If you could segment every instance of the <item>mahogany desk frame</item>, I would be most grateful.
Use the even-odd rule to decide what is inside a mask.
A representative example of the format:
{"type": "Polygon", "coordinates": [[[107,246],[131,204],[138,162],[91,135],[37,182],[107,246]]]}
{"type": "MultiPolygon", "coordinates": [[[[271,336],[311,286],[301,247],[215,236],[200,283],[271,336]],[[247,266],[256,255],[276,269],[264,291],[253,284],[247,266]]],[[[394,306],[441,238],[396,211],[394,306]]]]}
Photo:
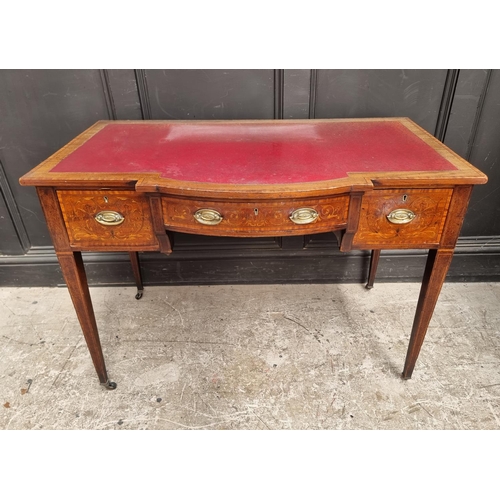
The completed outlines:
{"type": "Polygon", "coordinates": [[[454,166],[451,170],[440,171],[348,173],[347,177],[327,181],[287,184],[243,185],[190,182],[166,179],[155,173],[70,173],[52,172],[53,168],[109,123],[190,123],[194,122],[99,121],[19,180],[22,185],[36,186],[61,268],[100,382],[107,390],[117,387],[108,377],[82,258],[81,251],[129,251],[138,288],[137,299],[143,294],[137,251],[160,251],[168,255],[172,251],[169,231],[228,236],[279,236],[308,234],[332,231],[336,234],[341,250],[362,249],[373,250],[367,287],[372,287],[381,249],[429,249],[428,256],[402,376],[406,380],[411,376],[452,258],[474,184],[487,183],[485,175],[407,118],[376,119],[247,121],[231,123],[291,123],[385,121],[398,121],[454,166]],[[95,218],[98,209],[102,219],[98,225],[95,218]],[[219,225],[218,216],[226,221],[219,225]]]}

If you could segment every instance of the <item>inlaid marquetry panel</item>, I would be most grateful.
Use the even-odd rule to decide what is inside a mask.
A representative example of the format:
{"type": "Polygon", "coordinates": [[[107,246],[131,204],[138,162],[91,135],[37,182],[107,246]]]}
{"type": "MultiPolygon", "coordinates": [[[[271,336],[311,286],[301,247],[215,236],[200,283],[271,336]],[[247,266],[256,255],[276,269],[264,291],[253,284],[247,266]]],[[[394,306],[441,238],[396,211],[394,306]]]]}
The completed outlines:
{"type": "Polygon", "coordinates": [[[415,189],[401,190],[376,190],[366,193],[363,197],[358,228],[353,240],[352,248],[423,248],[436,246],[440,240],[452,193],[452,189],[415,189]],[[400,210],[410,214],[406,223],[391,223],[387,216],[400,210]]]}
{"type": "Polygon", "coordinates": [[[346,194],[322,199],[309,199],[261,202],[226,202],[214,200],[192,200],[165,196],[162,200],[164,220],[167,229],[199,234],[226,236],[272,236],[310,234],[329,231],[338,228],[344,227],[346,223],[349,198],[346,194]],[[318,214],[316,219],[304,224],[293,223],[290,217],[294,211],[306,208],[310,209],[318,214]],[[203,224],[194,216],[197,212],[204,209],[217,212],[221,217],[221,221],[216,224],[203,224]]]}
{"type": "MultiPolygon", "coordinates": [[[[134,247],[154,248],[158,246],[152,225],[148,200],[146,196],[130,191],[97,191],[61,190],[57,193],[71,246],[80,248],[111,247],[136,248],[134,247]],[[108,225],[100,223],[96,219],[97,214],[110,212],[118,214],[124,219],[116,225],[108,225]]],[[[106,224],[106,217],[101,218],[106,224]]]]}

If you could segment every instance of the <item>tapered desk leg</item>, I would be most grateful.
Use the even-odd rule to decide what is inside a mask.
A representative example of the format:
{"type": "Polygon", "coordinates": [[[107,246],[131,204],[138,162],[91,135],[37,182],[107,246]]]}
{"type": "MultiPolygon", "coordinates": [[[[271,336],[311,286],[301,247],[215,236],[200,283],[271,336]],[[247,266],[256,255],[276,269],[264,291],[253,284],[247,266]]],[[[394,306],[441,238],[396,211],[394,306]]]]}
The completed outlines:
{"type": "Polygon", "coordinates": [[[369,270],[369,274],[366,286],[367,290],[373,288],[375,278],[379,261],[381,250],[372,250],[371,254],[369,270]]]}
{"type": "Polygon", "coordinates": [[[133,272],[137,288],[137,293],[134,297],[138,300],[142,298],[144,289],[142,279],[139,260],[138,256],[138,252],[129,252],[133,272]]]}
{"type": "Polygon", "coordinates": [[[406,359],[404,369],[402,375],[404,379],[410,379],[422,345],[436,304],[453,256],[453,250],[448,249],[442,250],[431,249],[429,252],[418,302],[406,359]]]}
{"type": "Polygon", "coordinates": [[[81,254],[81,252],[57,252],[58,257],[62,271],[65,280],[79,320],[93,363],[101,384],[107,389],[111,390],[116,388],[116,383],[109,381],[107,373],[103,354],[88,286],[85,270],[81,254]]]}

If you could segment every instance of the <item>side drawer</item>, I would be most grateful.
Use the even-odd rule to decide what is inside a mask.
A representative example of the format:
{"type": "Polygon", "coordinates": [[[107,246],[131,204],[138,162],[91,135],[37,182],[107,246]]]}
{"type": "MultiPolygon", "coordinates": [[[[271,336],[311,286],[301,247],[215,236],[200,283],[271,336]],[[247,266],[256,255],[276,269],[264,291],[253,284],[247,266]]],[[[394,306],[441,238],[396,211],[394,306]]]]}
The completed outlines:
{"type": "Polygon", "coordinates": [[[75,248],[100,248],[105,247],[111,249],[136,249],[153,250],[158,248],[158,243],[153,230],[149,205],[147,197],[133,191],[104,191],[58,190],[57,194],[69,237],[70,245],[75,248]]]}
{"type": "Polygon", "coordinates": [[[360,213],[358,228],[354,236],[352,248],[362,249],[405,248],[428,248],[437,246],[440,241],[452,194],[452,189],[412,189],[404,190],[376,190],[366,193],[363,197],[360,213]]]}
{"type": "Polygon", "coordinates": [[[349,195],[340,195],[334,197],[310,199],[290,199],[248,202],[238,201],[226,201],[180,198],[166,196],[162,198],[163,216],[165,226],[169,229],[176,231],[199,234],[226,236],[272,236],[310,234],[331,231],[338,228],[342,228],[346,226],[349,201],[349,195]]]}

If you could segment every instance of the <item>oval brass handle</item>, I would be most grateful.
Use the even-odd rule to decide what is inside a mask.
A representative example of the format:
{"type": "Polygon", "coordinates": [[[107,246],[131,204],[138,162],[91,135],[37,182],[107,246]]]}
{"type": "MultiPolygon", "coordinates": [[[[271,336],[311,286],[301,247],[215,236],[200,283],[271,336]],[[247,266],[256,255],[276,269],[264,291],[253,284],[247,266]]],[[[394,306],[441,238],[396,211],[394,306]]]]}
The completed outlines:
{"type": "Polygon", "coordinates": [[[125,220],[124,216],[117,212],[113,211],[101,211],[95,215],[95,219],[99,224],[109,226],[114,226],[122,224],[125,220]]]}
{"type": "Polygon", "coordinates": [[[196,220],[198,222],[205,225],[216,225],[222,222],[223,216],[218,212],[212,209],[201,209],[194,213],[194,217],[196,220]]]}
{"type": "Polygon", "coordinates": [[[391,211],[387,216],[388,221],[395,224],[405,224],[409,223],[416,217],[415,213],[410,210],[406,209],[398,209],[391,211]]]}
{"type": "Polygon", "coordinates": [[[290,220],[296,224],[308,224],[316,221],[319,215],[317,211],[311,208],[299,208],[301,209],[294,210],[290,216],[290,220]]]}

